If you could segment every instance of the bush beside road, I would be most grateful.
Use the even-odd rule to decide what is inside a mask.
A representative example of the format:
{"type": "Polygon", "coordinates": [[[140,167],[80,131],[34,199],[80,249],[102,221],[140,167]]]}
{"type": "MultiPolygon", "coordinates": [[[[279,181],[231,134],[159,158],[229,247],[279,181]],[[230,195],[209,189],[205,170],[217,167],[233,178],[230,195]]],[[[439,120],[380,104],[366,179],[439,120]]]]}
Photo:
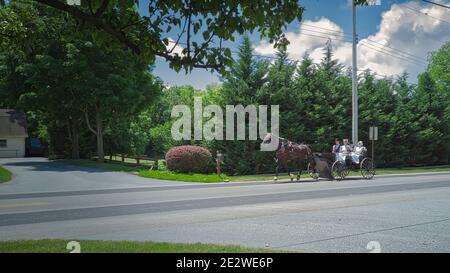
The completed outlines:
{"type": "Polygon", "coordinates": [[[190,182],[203,182],[207,183],[216,182],[223,182],[227,177],[223,175],[221,176],[214,174],[199,174],[193,173],[191,174],[179,173],[168,171],[146,170],[142,170],[139,172],[139,176],[148,178],[152,178],[166,180],[170,180],[190,182]]]}
{"type": "Polygon", "coordinates": [[[0,167],[0,183],[6,182],[11,180],[12,176],[11,172],[10,172],[6,169],[1,166],[0,167]]]}

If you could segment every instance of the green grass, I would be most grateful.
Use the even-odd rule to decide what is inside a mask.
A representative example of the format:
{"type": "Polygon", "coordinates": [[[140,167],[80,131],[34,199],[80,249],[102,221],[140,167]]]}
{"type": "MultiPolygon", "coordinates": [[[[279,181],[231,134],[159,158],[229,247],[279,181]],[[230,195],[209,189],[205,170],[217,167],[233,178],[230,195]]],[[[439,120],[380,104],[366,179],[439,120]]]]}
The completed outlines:
{"type": "MultiPolygon", "coordinates": [[[[202,244],[200,243],[193,244],[175,243],[138,242],[130,241],[110,241],[88,240],[77,240],[80,244],[80,249],[81,253],[263,253],[278,252],[270,249],[261,249],[249,248],[233,245],[202,244]]],[[[71,240],[46,239],[44,240],[28,240],[6,241],[0,241],[0,253],[68,253],[72,250],[66,250],[67,243],[71,240]]]]}
{"type": "Polygon", "coordinates": [[[11,180],[12,176],[11,172],[1,166],[0,167],[0,183],[6,182],[11,180]]]}
{"type": "Polygon", "coordinates": [[[167,180],[183,181],[190,182],[202,182],[207,183],[218,182],[222,182],[228,178],[224,175],[220,176],[216,174],[191,174],[177,173],[169,171],[146,170],[142,170],[139,172],[139,176],[158,179],[167,180]]]}
{"type": "Polygon", "coordinates": [[[422,167],[418,168],[412,168],[392,169],[380,169],[375,172],[378,174],[400,174],[419,173],[426,173],[435,172],[450,171],[450,167],[422,167]]]}
{"type": "Polygon", "coordinates": [[[95,161],[82,159],[80,160],[60,160],[56,161],[68,164],[97,168],[110,171],[119,172],[126,172],[136,174],[142,177],[148,178],[152,178],[166,180],[170,180],[190,182],[201,182],[205,183],[222,182],[226,179],[228,179],[228,177],[224,175],[220,176],[216,174],[191,174],[177,173],[169,171],[157,170],[148,170],[148,166],[132,166],[121,163],[113,163],[109,162],[101,163],[95,161]]]}
{"type": "Polygon", "coordinates": [[[86,159],[82,159],[78,160],[57,160],[57,162],[60,162],[68,164],[81,166],[97,168],[106,170],[110,171],[121,172],[127,172],[136,173],[140,171],[141,170],[148,168],[149,167],[141,166],[132,166],[124,164],[116,163],[108,163],[106,162],[102,163],[86,159]]]}
{"type": "MultiPolygon", "coordinates": [[[[192,182],[202,182],[206,183],[221,182],[228,180],[234,182],[257,181],[268,181],[273,180],[274,174],[243,175],[239,176],[228,176],[224,175],[220,176],[216,174],[186,174],[160,170],[148,170],[148,166],[135,166],[120,162],[114,163],[109,162],[101,163],[90,160],[57,160],[60,162],[77,165],[104,169],[109,171],[126,172],[137,174],[142,177],[159,179],[192,182]]],[[[425,173],[448,171],[450,171],[450,166],[441,166],[439,167],[425,167],[390,169],[377,169],[376,173],[377,175],[390,174],[402,174],[425,173]]],[[[278,179],[281,180],[289,179],[289,176],[285,173],[280,174],[278,179]]],[[[300,179],[308,179],[310,175],[303,173],[300,179]]],[[[351,172],[350,175],[359,176],[360,172],[351,172]]],[[[0,182],[1,180],[1,168],[0,170],[0,182]]]]}

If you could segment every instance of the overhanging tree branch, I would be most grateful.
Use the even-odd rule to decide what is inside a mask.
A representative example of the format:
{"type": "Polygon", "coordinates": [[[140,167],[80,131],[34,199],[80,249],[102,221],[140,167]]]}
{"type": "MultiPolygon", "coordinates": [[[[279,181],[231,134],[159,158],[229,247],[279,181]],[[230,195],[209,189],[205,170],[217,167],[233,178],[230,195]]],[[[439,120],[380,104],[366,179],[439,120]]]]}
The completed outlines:
{"type": "Polygon", "coordinates": [[[108,6],[109,2],[109,0],[104,0],[100,6],[95,13],[95,16],[99,16],[105,11],[108,6]]]}
{"type": "Polygon", "coordinates": [[[109,25],[104,23],[100,18],[93,15],[87,14],[73,6],[68,5],[62,2],[55,0],[35,0],[41,3],[69,13],[70,14],[76,17],[89,22],[95,26],[103,30],[119,40],[122,43],[132,50],[135,54],[140,54],[141,51],[139,47],[135,44],[123,33],[115,29],[109,25]]]}
{"type": "MultiPolygon", "coordinates": [[[[108,0],[101,0],[98,7],[93,7],[91,12],[87,7],[77,7],[66,4],[64,0],[35,0],[40,3],[65,12],[93,26],[117,39],[119,43],[127,47],[134,53],[153,62],[156,55],[168,61],[174,70],[198,68],[213,69],[224,73],[224,65],[231,64],[232,58],[229,48],[222,49],[222,40],[232,40],[236,32],[242,34],[247,31],[259,31],[262,37],[267,37],[277,47],[288,42],[281,30],[294,20],[300,20],[304,9],[299,4],[297,0],[276,0],[272,1],[262,0],[243,1],[229,0],[211,0],[201,4],[197,1],[187,0],[175,0],[152,0],[148,3],[149,15],[141,16],[132,2],[128,2],[124,5],[108,0]],[[166,38],[162,38],[165,26],[168,32],[173,26],[181,29],[181,33],[173,46],[168,47],[166,38]],[[187,43],[182,55],[172,54],[181,39],[186,34],[187,43]],[[203,43],[191,42],[201,29],[203,33],[203,43]],[[220,47],[211,47],[217,37],[220,42],[220,47]]],[[[359,3],[366,0],[354,0],[359,3]]]]}

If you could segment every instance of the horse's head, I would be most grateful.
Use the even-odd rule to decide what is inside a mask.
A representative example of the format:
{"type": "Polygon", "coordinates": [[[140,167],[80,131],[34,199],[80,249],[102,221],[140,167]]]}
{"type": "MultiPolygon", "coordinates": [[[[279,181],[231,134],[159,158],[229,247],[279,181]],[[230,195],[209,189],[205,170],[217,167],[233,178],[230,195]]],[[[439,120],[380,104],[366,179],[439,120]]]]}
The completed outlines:
{"type": "Polygon", "coordinates": [[[280,140],[281,138],[271,133],[267,133],[265,137],[263,139],[261,145],[261,151],[275,151],[280,148],[280,140]]]}
{"type": "Polygon", "coordinates": [[[271,133],[267,133],[262,142],[262,143],[267,144],[271,142],[272,140],[273,135],[271,133]]]}

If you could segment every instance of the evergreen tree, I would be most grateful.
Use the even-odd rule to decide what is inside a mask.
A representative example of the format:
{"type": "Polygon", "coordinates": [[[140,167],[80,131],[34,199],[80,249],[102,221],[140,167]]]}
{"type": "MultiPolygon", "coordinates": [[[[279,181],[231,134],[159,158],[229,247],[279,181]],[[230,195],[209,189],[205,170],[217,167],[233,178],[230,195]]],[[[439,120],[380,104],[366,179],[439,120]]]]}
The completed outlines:
{"type": "Polygon", "coordinates": [[[448,153],[447,149],[448,145],[448,138],[446,134],[448,131],[448,124],[445,118],[445,113],[448,103],[445,98],[445,94],[439,91],[429,72],[423,72],[419,77],[419,81],[414,93],[412,104],[414,111],[412,116],[413,132],[415,137],[413,139],[413,154],[415,155],[414,162],[425,164],[442,163],[446,163],[448,159],[448,153]]]}
{"type": "Polygon", "coordinates": [[[299,102],[294,83],[294,75],[296,68],[296,64],[289,60],[286,48],[282,48],[277,53],[277,58],[274,63],[270,66],[267,76],[267,83],[262,86],[257,95],[259,102],[266,105],[279,105],[280,113],[280,136],[296,142],[303,142],[301,134],[296,128],[295,125],[299,123],[300,119],[297,112],[299,102]]]}
{"type": "Polygon", "coordinates": [[[411,103],[413,86],[407,83],[408,75],[404,73],[398,77],[393,86],[396,108],[392,116],[392,124],[388,133],[388,134],[392,136],[392,143],[388,146],[393,155],[390,164],[393,166],[404,166],[410,164],[412,161],[412,151],[414,150],[414,146],[412,145],[414,137],[412,130],[411,118],[413,115],[414,109],[411,103]]]}
{"type": "Polygon", "coordinates": [[[375,160],[380,164],[389,164],[395,159],[391,149],[393,141],[392,140],[396,133],[390,129],[393,124],[392,120],[395,113],[396,105],[391,80],[385,79],[375,80],[373,75],[368,72],[366,72],[358,89],[360,101],[360,125],[359,129],[360,140],[363,140],[367,145],[369,142],[369,126],[377,126],[380,136],[376,144],[376,156],[375,160]]]}
{"type": "Polygon", "coordinates": [[[317,93],[317,103],[315,107],[317,118],[316,132],[315,130],[316,148],[320,151],[329,151],[334,138],[336,137],[345,138],[350,138],[351,122],[351,82],[348,77],[343,75],[343,66],[336,61],[333,57],[332,46],[330,42],[324,47],[324,56],[317,71],[318,74],[316,80],[318,82],[317,93]]]}
{"type": "MultiPolygon", "coordinates": [[[[259,102],[256,96],[257,92],[261,89],[266,80],[264,78],[267,72],[268,63],[264,60],[256,60],[253,56],[251,42],[248,36],[244,36],[240,46],[237,60],[231,68],[228,74],[224,79],[224,82],[220,91],[221,94],[219,104],[225,112],[226,105],[242,105],[245,107],[249,105],[254,105],[258,108],[259,102]]],[[[246,117],[246,140],[218,141],[204,142],[214,153],[219,151],[225,154],[224,167],[226,172],[243,174],[248,173],[262,172],[266,169],[265,162],[270,162],[267,158],[267,153],[260,153],[260,140],[248,140],[248,117],[246,117]]],[[[224,135],[226,131],[226,122],[224,118],[224,135]]],[[[230,128],[234,130],[237,128],[230,128]]]]}

